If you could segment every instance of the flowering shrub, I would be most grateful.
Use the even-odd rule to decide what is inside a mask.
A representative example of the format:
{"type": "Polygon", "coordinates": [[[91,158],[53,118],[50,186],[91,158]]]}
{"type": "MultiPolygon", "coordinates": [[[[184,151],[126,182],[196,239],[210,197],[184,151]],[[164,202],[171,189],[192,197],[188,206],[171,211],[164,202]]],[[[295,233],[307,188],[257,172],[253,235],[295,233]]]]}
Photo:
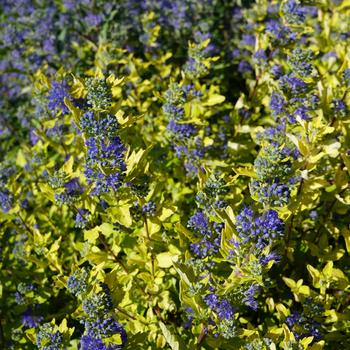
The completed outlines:
{"type": "Polygon", "coordinates": [[[242,350],[307,349],[350,349],[350,259],[350,123],[350,2],[346,0],[299,1],[241,0],[57,1],[3,0],[1,6],[0,186],[0,348],[29,350],[204,349],[242,350]]]}

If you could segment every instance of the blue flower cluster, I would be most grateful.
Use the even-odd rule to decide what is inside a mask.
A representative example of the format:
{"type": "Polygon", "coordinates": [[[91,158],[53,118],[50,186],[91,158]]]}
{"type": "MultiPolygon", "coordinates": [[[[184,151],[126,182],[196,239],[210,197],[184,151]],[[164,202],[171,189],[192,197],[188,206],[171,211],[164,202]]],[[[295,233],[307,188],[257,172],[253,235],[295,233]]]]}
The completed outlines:
{"type": "Polygon", "coordinates": [[[229,320],[233,318],[234,316],[235,310],[229,302],[228,300],[224,299],[220,300],[218,296],[214,294],[209,294],[204,297],[204,302],[218,315],[220,319],[224,319],[229,320]]]}
{"type": "Polygon", "coordinates": [[[98,320],[94,322],[86,321],[84,322],[85,330],[84,334],[82,337],[79,346],[81,350],[121,350],[126,342],[127,340],[127,335],[123,327],[111,317],[109,317],[103,320],[98,320]],[[117,334],[120,338],[115,341],[115,340],[117,334]],[[114,340],[112,344],[109,339],[113,338],[114,340]]]}
{"type": "Polygon", "coordinates": [[[4,189],[0,190],[0,207],[3,212],[6,213],[10,210],[13,204],[13,197],[11,193],[7,189],[4,189]]]}
{"type": "Polygon", "coordinates": [[[112,310],[113,304],[109,289],[104,284],[104,290],[103,290],[96,294],[92,294],[84,299],[82,303],[83,310],[87,314],[88,318],[92,320],[101,319],[108,313],[112,310]]]}
{"type": "Polygon", "coordinates": [[[196,136],[198,132],[197,127],[192,123],[185,123],[185,112],[183,106],[187,98],[191,98],[189,92],[188,86],[181,87],[179,84],[171,83],[168,90],[165,93],[165,102],[163,106],[163,110],[165,115],[169,121],[167,126],[167,130],[169,134],[170,141],[178,157],[185,159],[185,167],[189,173],[197,173],[197,161],[202,158],[204,154],[204,150],[200,143],[200,141],[196,136]]]}
{"type": "Polygon", "coordinates": [[[85,170],[85,175],[90,185],[94,185],[91,194],[96,195],[112,191],[117,191],[122,184],[124,177],[124,172],[126,168],[124,157],[125,148],[121,140],[117,135],[118,127],[117,120],[111,116],[93,112],[88,110],[81,118],[79,126],[82,132],[86,133],[86,144],[87,150],[85,170]]]}
{"type": "Polygon", "coordinates": [[[72,100],[67,82],[64,80],[60,82],[54,81],[51,84],[51,88],[47,97],[47,101],[48,101],[47,105],[50,111],[54,113],[60,110],[62,114],[66,114],[70,111],[64,102],[64,98],[66,98],[70,100],[72,100]]]}
{"type": "Polygon", "coordinates": [[[80,195],[83,193],[84,189],[81,185],[79,179],[80,178],[73,178],[67,182],[63,185],[63,189],[58,193],[55,194],[55,198],[56,202],[60,206],[64,204],[68,205],[72,205],[72,204],[80,199],[80,195]]]}
{"type": "Polygon", "coordinates": [[[109,287],[104,283],[99,283],[99,289],[96,293],[89,284],[89,273],[87,269],[83,268],[75,271],[69,278],[67,284],[67,289],[82,302],[82,308],[86,315],[82,321],[85,329],[84,333],[81,338],[79,345],[79,350],[118,350],[122,349],[127,339],[127,334],[123,327],[111,316],[113,308],[113,301],[109,287]]]}
{"type": "Polygon", "coordinates": [[[292,175],[292,160],[298,157],[298,151],[286,137],[286,123],[282,123],[273,128],[268,128],[262,133],[258,134],[258,140],[262,147],[257,157],[254,162],[254,167],[256,174],[256,178],[251,181],[250,189],[253,196],[256,196],[258,201],[266,205],[275,206],[280,206],[287,205],[289,201],[291,188],[296,179],[292,175]]]}
{"type": "Polygon", "coordinates": [[[266,247],[274,244],[284,236],[284,222],[278,217],[278,213],[272,209],[268,210],[261,214],[254,212],[252,208],[248,207],[244,207],[236,217],[236,229],[243,244],[254,244],[256,248],[260,250],[266,247]]]}
{"type": "Polygon", "coordinates": [[[79,121],[79,127],[82,132],[86,135],[90,136],[95,137],[99,135],[103,135],[104,137],[111,138],[115,136],[118,130],[118,124],[116,118],[110,115],[99,114],[98,117],[95,117],[95,113],[92,111],[88,111],[82,115],[79,121]]]}
{"type": "Polygon", "coordinates": [[[21,321],[23,326],[27,328],[37,328],[43,320],[44,319],[42,315],[35,315],[33,311],[33,307],[31,306],[24,311],[21,317],[21,321]]]}
{"type": "Polygon", "coordinates": [[[87,270],[83,268],[84,269],[78,269],[68,278],[67,287],[70,292],[71,293],[76,296],[78,296],[86,292],[87,291],[89,274],[87,270]]]}
{"type": "Polygon", "coordinates": [[[36,337],[36,344],[39,350],[63,350],[65,347],[63,341],[63,335],[60,331],[56,330],[55,330],[53,325],[49,323],[43,323],[39,328],[39,330],[36,337]]]}
{"type": "Polygon", "coordinates": [[[291,54],[288,58],[289,63],[294,72],[296,72],[299,76],[304,77],[310,77],[313,70],[313,65],[309,62],[313,59],[313,54],[311,50],[304,50],[298,47],[293,50],[291,54]]]}
{"type": "Polygon", "coordinates": [[[261,149],[257,157],[254,162],[254,167],[258,178],[262,181],[278,178],[282,178],[287,176],[291,174],[291,163],[284,152],[280,149],[268,146],[261,149]]]}
{"type": "Polygon", "coordinates": [[[98,349],[115,350],[121,349],[126,341],[127,336],[124,328],[109,315],[113,307],[113,303],[108,286],[104,284],[101,284],[102,289],[99,293],[90,295],[89,297],[84,298],[82,305],[84,310],[88,317],[84,322],[85,332],[81,339],[80,344],[81,349],[92,349],[92,346],[99,346],[98,349]],[[113,344],[108,344],[108,338],[113,337],[113,344]],[[115,335],[117,334],[121,335],[119,340],[115,340],[115,335]]]}
{"type": "Polygon", "coordinates": [[[295,24],[300,24],[304,22],[306,14],[308,13],[308,9],[305,7],[301,5],[300,1],[296,0],[288,0],[282,7],[285,17],[288,22],[288,23],[295,24]]]}
{"type": "Polygon", "coordinates": [[[348,87],[350,86],[350,68],[346,68],[343,73],[343,78],[345,82],[348,87]]]}
{"type": "Polygon", "coordinates": [[[17,304],[22,305],[30,304],[31,299],[33,299],[29,296],[33,293],[30,293],[36,289],[36,287],[32,283],[27,283],[22,282],[17,285],[17,290],[15,293],[15,299],[17,304]]]}
{"type": "Polygon", "coordinates": [[[192,217],[188,220],[187,227],[191,229],[198,234],[201,238],[199,242],[193,243],[190,244],[190,250],[194,253],[196,257],[202,259],[206,257],[215,255],[219,251],[221,236],[221,232],[223,228],[223,224],[215,222],[211,223],[208,218],[203,212],[198,210],[192,217]]]}
{"type": "Polygon", "coordinates": [[[168,121],[167,130],[169,137],[169,142],[178,158],[182,158],[184,167],[187,171],[188,177],[195,177],[202,165],[205,157],[214,158],[219,157],[223,159],[228,156],[228,146],[229,136],[232,131],[228,126],[230,120],[230,116],[221,116],[222,119],[218,122],[219,116],[216,115],[211,118],[219,125],[215,129],[204,123],[199,122],[199,118],[204,111],[199,107],[202,101],[205,91],[200,90],[192,81],[208,74],[210,65],[206,59],[211,55],[213,47],[208,42],[210,36],[202,34],[198,32],[195,37],[195,43],[190,44],[188,60],[183,69],[186,78],[181,84],[175,83],[170,83],[168,90],[164,94],[163,112],[168,121]],[[206,145],[206,139],[211,139],[215,142],[210,142],[206,145]]]}
{"type": "Polygon", "coordinates": [[[272,343],[272,340],[268,338],[266,338],[260,339],[256,338],[252,340],[244,346],[244,350],[264,350],[269,348],[272,343]]]}
{"type": "Polygon", "coordinates": [[[142,205],[141,209],[143,214],[150,217],[155,215],[156,211],[156,204],[152,201],[150,201],[142,205]]]}
{"type": "Polygon", "coordinates": [[[87,154],[85,175],[87,178],[89,184],[95,184],[91,194],[98,195],[112,190],[117,191],[121,185],[124,177],[123,173],[126,169],[126,165],[124,161],[124,154],[125,148],[120,138],[118,136],[111,139],[103,139],[95,137],[92,137],[86,140],[87,154]]]}
{"type": "Polygon", "coordinates": [[[171,83],[166,91],[164,95],[165,101],[162,108],[164,113],[169,120],[181,120],[184,116],[184,109],[182,105],[186,102],[185,96],[185,92],[183,87],[176,83],[171,83]]]}
{"type": "Polygon", "coordinates": [[[320,323],[308,316],[303,313],[295,312],[287,317],[285,322],[293,333],[297,339],[302,339],[302,338],[311,336],[314,337],[313,341],[321,340],[322,336],[322,332],[320,329],[320,323]]]}
{"type": "Polygon", "coordinates": [[[213,208],[216,209],[223,209],[228,205],[225,199],[225,195],[229,194],[229,189],[224,179],[217,174],[212,174],[205,182],[202,191],[199,191],[196,196],[196,201],[198,206],[209,213],[211,213],[213,208]]]}
{"type": "Polygon", "coordinates": [[[87,90],[87,103],[93,108],[99,110],[107,110],[110,105],[112,101],[112,97],[110,89],[107,84],[106,80],[103,78],[88,78],[85,83],[87,90]]]}
{"type": "Polygon", "coordinates": [[[252,284],[247,290],[243,299],[243,303],[252,309],[256,311],[257,311],[258,307],[258,303],[256,299],[255,298],[256,293],[258,292],[260,288],[258,285],[254,284],[252,284]]]}
{"type": "Polygon", "coordinates": [[[273,206],[283,206],[288,204],[290,196],[290,186],[284,183],[280,183],[279,180],[275,180],[275,181],[271,183],[267,182],[266,185],[263,181],[252,180],[250,189],[253,195],[258,195],[258,201],[262,203],[267,203],[273,206]]]}
{"type": "Polygon", "coordinates": [[[192,80],[198,79],[208,74],[209,70],[207,65],[203,63],[203,60],[210,52],[211,47],[206,45],[205,42],[206,40],[210,39],[210,34],[203,34],[198,31],[194,37],[195,43],[189,48],[188,59],[183,69],[188,78],[192,80]]]}
{"type": "Polygon", "coordinates": [[[279,82],[279,86],[286,96],[290,98],[295,98],[299,97],[305,93],[306,93],[308,85],[301,79],[297,77],[292,73],[291,74],[287,74],[280,77],[278,81],[279,82]]]}
{"type": "Polygon", "coordinates": [[[237,335],[236,322],[234,315],[235,313],[235,309],[230,303],[227,299],[221,298],[214,294],[209,294],[204,297],[204,301],[209,308],[219,317],[217,322],[211,321],[215,327],[214,336],[221,336],[224,338],[229,339],[233,338],[237,335]]]}
{"type": "Polygon", "coordinates": [[[77,208],[77,212],[75,220],[75,227],[80,228],[86,228],[91,218],[90,211],[86,209],[79,208],[78,210],[77,208]]]}

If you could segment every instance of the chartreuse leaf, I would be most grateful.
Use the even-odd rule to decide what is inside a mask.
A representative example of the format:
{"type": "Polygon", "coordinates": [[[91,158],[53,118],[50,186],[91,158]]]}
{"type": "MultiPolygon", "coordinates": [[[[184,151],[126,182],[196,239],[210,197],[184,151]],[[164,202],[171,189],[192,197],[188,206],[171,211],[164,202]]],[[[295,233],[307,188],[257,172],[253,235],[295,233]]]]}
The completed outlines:
{"type": "Polygon", "coordinates": [[[209,96],[208,100],[203,104],[206,106],[212,106],[218,104],[219,104],[225,101],[225,96],[217,94],[212,94],[214,95],[209,96]]]}
{"type": "Polygon", "coordinates": [[[289,311],[283,304],[279,303],[275,305],[275,307],[278,313],[280,319],[284,319],[288,317],[290,313],[289,311]]]}
{"type": "Polygon", "coordinates": [[[82,114],[82,111],[80,110],[76,107],[74,105],[67,97],[64,97],[64,102],[67,107],[72,114],[73,118],[77,125],[79,125],[79,121],[82,114]]]}
{"type": "Polygon", "coordinates": [[[88,241],[90,243],[95,243],[99,236],[99,231],[100,233],[99,226],[97,226],[92,229],[88,230],[87,229],[84,233],[84,239],[88,241]]]}
{"type": "Polygon", "coordinates": [[[283,277],[284,282],[286,283],[288,287],[292,289],[296,288],[297,285],[295,281],[289,278],[285,277],[283,277]]]}
{"type": "Polygon", "coordinates": [[[165,221],[172,215],[176,212],[177,208],[175,207],[162,207],[161,213],[159,217],[158,217],[161,222],[165,221]]]}
{"type": "Polygon", "coordinates": [[[112,224],[108,223],[104,223],[99,226],[99,230],[104,236],[109,237],[114,231],[114,226],[112,224]]]}
{"type": "Polygon", "coordinates": [[[326,144],[324,147],[324,149],[325,153],[329,155],[330,157],[334,158],[338,157],[339,153],[339,150],[341,146],[340,142],[334,141],[334,142],[326,144]]]}
{"type": "Polygon", "coordinates": [[[134,151],[134,150],[130,153],[128,155],[126,161],[127,168],[126,173],[127,176],[131,177],[137,174],[138,171],[141,171],[141,166],[142,168],[142,172],[143,172],[147,173],[148,165],[143,162],[150,149],[150,148],[146,149],[139,149],[138,151],[134,151]]]}
{"type": "Polygon", "coordinates": [[[245,176],[253,178],[256,178],[256,174],[254,170],[251,168],[245,168],[241,167],[239,168],[235,168],[234,171],[237,175],[245,176]]]}
{"type": "Polygon", "coordinates": [[[115,334],[110,337],[104,339],[105,343],[108,344],[114,344],[121,345],[122,343],[121,335],[118,333],[115,334]]]}
{"type": "Polygon", "coordinates": [[[300,339],[300,344],[302,345],[304,349],[308,349],[308,347],[312,342],[314,338],[315,337],[312,336],[308,337],[304,337],[301,341],[300,339]]]}
{"type": "Polygon", "coordinates": [[[344,238],[346,246],[346,249],[349,254],[350,252],[350,230],[345,227],[342,230],[342,234],[344,238]]]}
{"type": "Polygon", "coordinates": [[[85,88],[84,83],[82,79],[72,74],[73,79],[73,83],[71,89],[71,95],[75,98],[77,99],[85,97],[87,92],[85,88]]]}
{"type": "Polygon", "coordinates": [[[119,206],[113,207],[107,209],[107,213],[108,213],[110,218],[115,221],[126,227],[130,227],[132,224],[132,218],[130,212],[130,210],[131,204],[126,203],[119,206]]]}
{"type": "Polygon", "coordinates": [[[16,162],[16,166],[17,164],[18,166],[23,168],[26,164],[27,163],[26,159],[22,150],[19,150],[17,154],[16,162]]]}
{"type": "Polygon", "coordinates": [[[73,157],[69,157],[69,158],[65,163],[61,169],[61,171],[67,174],[67,175],[71,175],[73,171],[74,159],[73,157]]]}
{"type": "Polygon", "coordinates": [[[165,252],[157,254],[156,258],[158,263],[158,266],[162,268],[168,268],[172,266],[174,261],[175,263],[178,259],[178,255],[175,255],[169,252],[165,252]]]}
{"type": "Polygon", "coordinates": [[[36,333],[35,328],[28,328],[30,329],[26,329],[25,332],[26,335],[33,344],[36,344],[36,333]]]}
{"type": "Polygon", "coordinates": [[[284,339],[284,344],[291,343],[295,342],[295,338],[294,335],[284,323],[282,327],[283,327],[284,339]]]}
{"type": "Polygon", "coordinates": [[[162,322],[160,320],[159,325],[161,330],[166,340],[166,341],[171,348],[173,350],[184,350],[186,349],[181,339],[176,335],[170,331],[168,327],[162,322]]]}
{"type": "Polygon", "coordinates": [[[301,297],[302,298],[310,295],[310,289],[308,286],[304,285],[303,284],[303,280],[301,279],[296,282],[293,280],[289,278],[283,277],[283,279],[286,284],[291,290],[293,293],[296,300],[297,301],[299,301],[301,297]]]}
{"type": "Polygon", "coordinates": [[[321,350],[323,349],[325,345],[325,341],[323,340],[320,341],[316,343],[315,343],[308,348],[308,350],[321,350]]]}

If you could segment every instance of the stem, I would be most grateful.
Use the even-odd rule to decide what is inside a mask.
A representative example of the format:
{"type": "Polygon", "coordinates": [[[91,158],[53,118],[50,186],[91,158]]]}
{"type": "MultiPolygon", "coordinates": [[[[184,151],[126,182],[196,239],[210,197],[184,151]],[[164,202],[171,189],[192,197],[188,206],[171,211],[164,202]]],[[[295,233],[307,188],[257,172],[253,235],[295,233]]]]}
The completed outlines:
{"type": "Polygon", "coordinates": [[[202,324],[202,329],[200,334],[199,335],[197,339],[197,349],[199,349],[205,338],[207,334],[207,328],[205,324],[202,324]]]}
{"type": "Polygon", "coordinates": [[[147,237],[150,242],[151,240],[149,232],[147,217],[145,216],[143,216],[144,220],[145,228],[147,237]]]}
{"type": "Polygon", "coordinates": [[[112,250],[108,245],[104,239],[100,234],[98,238],[108,252],[112,255],[114,259],[122,268],[128,275],[130,273],[125,265],[112,250]]]}
{"type": "Polygon", "coordinates": [[[33,233],[30,227],[26,224],[24,220],[19,213],[18,216],[24,226],[29,233],[33,235],[33,233]]]}
{"type": "Polygon", "coordinates": [[[119,312],[125,315],[131,319],[134,320],[136,320],[136,316],[135,318],[132,314],[131,316],[130,314],[119,307],[117,307],[119,306],[115,307],[119,312]]]}

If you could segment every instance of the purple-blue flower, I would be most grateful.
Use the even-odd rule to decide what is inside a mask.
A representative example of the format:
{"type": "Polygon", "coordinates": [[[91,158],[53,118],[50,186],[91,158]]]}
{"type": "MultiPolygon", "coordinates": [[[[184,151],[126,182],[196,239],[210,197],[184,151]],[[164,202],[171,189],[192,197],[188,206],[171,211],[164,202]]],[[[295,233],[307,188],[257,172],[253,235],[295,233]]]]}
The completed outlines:
{"type": "Polygon", "coordinates": [[[64,81],[60,82],[54,81],[51,84],[51,88],[47,97],[47,101],[48,101],[47,105],[50,110],[54,112],[60,111],[64,114],[67,114],[69,111],[68,107],[66,106],[64,102],[64,98],[71,100],[71,96],[70,96],[68,84],[64,81]]]}
{"type": "Polygon", "coordinates": [[[278,115],[283,113],[284,112],[285,102],[284,98],[278,93],[277,94],[276,92],[272,94],[270,100],[270,108],[274,115],[278,115]]]}

